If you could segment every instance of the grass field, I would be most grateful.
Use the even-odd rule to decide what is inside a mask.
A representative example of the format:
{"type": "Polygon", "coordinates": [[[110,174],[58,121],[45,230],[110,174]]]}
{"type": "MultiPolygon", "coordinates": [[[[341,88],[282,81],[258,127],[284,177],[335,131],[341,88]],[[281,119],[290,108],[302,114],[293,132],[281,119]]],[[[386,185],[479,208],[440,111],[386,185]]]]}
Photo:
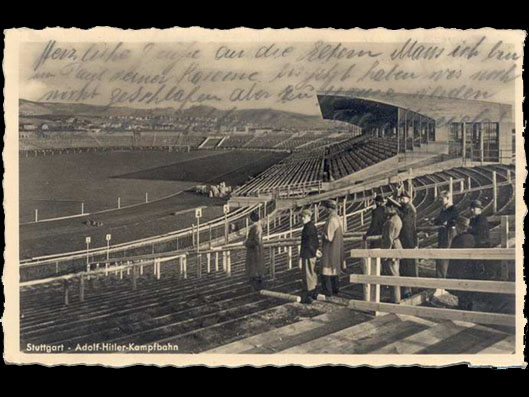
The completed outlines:
{"type": "Polygon", "coordinates": [[[190,212],[174,217],[172,213],[201,206],[209,207],[204,211],[204,221],[221,216],[224,201],[194,194],[184,191],[197,184],[225,182],[229,185],[239,184],[261,172],[284,157],[285,153],[236,151],[204,151],[184,153],[154,152],[121,152],[72,154],[20,159],[20,255],[24,258],[40,255],[83,249],[85,236],[92,236],[93,247],[104,246],[106,233],[112,233],[112,243],[119,243],[160,234],[190,226],[194,221],[194,215],[190,212]],[[117,208],[117,197],[121,197],[121,207],[145,203],[145,192],[149,193],[149,204],[89,216],[104,223],[104,227],[96,228],[84,225],[87,217],[79,217],[55,221],[24,224],[33,221],[35,208],[39,209],[39,219],[51,218],[79,214],[81,210],[81,202],[85,203],[85,213],[117,208]],[[151,201],[180,192],[178,195],[156,202],[151,201]]]}

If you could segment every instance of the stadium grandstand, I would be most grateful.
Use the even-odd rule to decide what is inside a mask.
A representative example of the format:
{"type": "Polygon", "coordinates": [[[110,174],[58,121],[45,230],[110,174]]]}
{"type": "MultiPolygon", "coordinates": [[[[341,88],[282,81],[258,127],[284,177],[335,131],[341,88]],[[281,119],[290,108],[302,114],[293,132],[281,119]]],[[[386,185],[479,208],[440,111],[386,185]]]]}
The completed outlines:
{"type": "MultiPolygon", "coordinates": [[[[27,343],[72,346],[81,343],[178,344],[180,353],[249,353],[414,354],[513,353],[516,331],[514,319],[514,229],[516,170],[513,164],[512,115],[508,105],[437,98],[418,99],[407,95],[395,95],[390,98],[362,98],[344,94],[318,96],[322,117],[354,124],[354,134],[334,133],[328,136],[313,132],[210,135],[177,134],[170,142],[158,136],[134,136],[125,146],[153,147],[157,145],[217,150],[238,149],[288,150],[288,156],[248,181],[233,192],[229,200],[230,212],[208,222],[162,235],[110,246],[31,258],[20,262],[21,350],[27,343]],[[321,209],[328,200],[335,202],[344,230],[345,271],[339,275],[340,293],[337,297],[320,297],[310,305],[300,304],[301,284],[300,266],[301,210],[311,209],[320,233],[329,215],[321,209]],[[417,211],[418,249],[368,251],[364,237],[370,222],[375,197],[389,197],[402,190],[408,192],[417,211]],[[448,192],[460,214],[470,217],[470,204],[479,199],[489,223],[492,249],[438,249],[437,234],[430,221],[441,211],[440,194],[448,192]],[[258,212],[264,233],[265,291],[254,291],[246,280],[244,242],[250,229],[249,216],[258,212]],[[500,278],[490,281],[435,278],[435,259],[470,259],[500,264],[500,278]],[[430,299],[445,288],[486,293],[488,298],[470,310],[434,307],[430,299]],[[415,258],[419,264],[418,278],[381,275],[381,258],[415,258]],[[410,284],[417,292],[399,303],[391,302],[391,287],[410,284]],[[460,122],[463,113],[473,122],[460,122]]],[[[46,150],[36,144],[27,142],[29,150],[46,150]]]]}

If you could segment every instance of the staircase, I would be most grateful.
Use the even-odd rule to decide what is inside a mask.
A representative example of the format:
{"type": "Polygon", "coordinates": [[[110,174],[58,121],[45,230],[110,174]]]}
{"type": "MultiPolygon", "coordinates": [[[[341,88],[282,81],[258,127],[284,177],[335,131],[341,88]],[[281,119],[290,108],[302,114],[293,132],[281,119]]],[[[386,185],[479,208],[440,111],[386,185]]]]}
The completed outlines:
{"type": "MultiPolygon", "coordinates": [[[[346,308],[342,308],[311,318],[304,319],[295,323],[221,346],[210,350],[204,353],[243,354],[270,354],[274,353],[287,354],[510,354],[514,353],[515,345],[513,330],[488,327],[468,322],[426,319],[410,316],[391,314],[376,317],[346,308]]],[[[321,306],[324,302],[315,302],[310,306],[321,306]]],[[[294,302],[289,305],[300,305],[294,302]]]]}

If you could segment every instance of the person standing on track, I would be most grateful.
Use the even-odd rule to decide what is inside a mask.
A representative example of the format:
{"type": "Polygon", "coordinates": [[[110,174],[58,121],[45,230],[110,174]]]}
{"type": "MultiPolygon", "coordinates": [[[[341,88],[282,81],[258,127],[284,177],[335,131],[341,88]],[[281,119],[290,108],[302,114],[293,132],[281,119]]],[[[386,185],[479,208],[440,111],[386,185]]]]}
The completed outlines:
{"type": "MultiPolygon", "coordinates": [[[[410,195],[407,191],[403,191],[399,196],[400,209],[398,207],[398,214],[402,222],[402,227],[399,238],[404,249],[418,248],[418,242],[416,226],[416,210],[411,201],[410,195]]],[[[402,259],[400,262],[400,275],[407,277],[418,277],[418,268],[416,259],[402,259]]],[[[410,287],[402,287],[402,294],[404,298],[408,297],[412,292],[410,287]]]]}
{"type": "MultiPolygon", "coordinates": [[[[386,201],[383,196],[377,195],[374,199],[376,207],[372,210],[371,215],[371,220],[369,228],[365,235],[362,238],[367,241],[367,237],[376,235],[380,236],[382,233],[383,226],[386,220],[386,212],[385,207],[386,201]]],[[[380,242],[378,239],[377,241],[373,241],[369,244],[369,248],[380,248],[380,242]]]]}
{"type": "MultiPolygon", "coordinates": [[[[452,240],[456,232],[455,227],[456,220],[458,217],[458,212],[452,201],[452,197],[448,192],[444,192],[440,195],[440,199],[442,202],[442,209],[438,216],[434,219],[433,223],[438,226],[440,226],[438,233],[438,248],[450,248],[452,240]]],[[[446,278],[449,263],[449,259],[438,259],[436,262],[436,274],[438,278],[446,278]]]]}
{"type": "Polygon", "coordinates": [[[339,274],[344,265],[343,227],[342,222],[336,211],[336,202],[329,200],[324,203],[324,207],[328,210],[328,218],[323,230],[322,242],[322,291],[324,295],[329,296],[339,293],[339,274]]]}
{"type": "Polygon", "coordinates": [[[302,303],[310,304],[316,297],[317,278],[316,269],[316,262],[318,249],[319,245],[318,232],[312,220],[312,212],[306,209],[301,212],[302,220],[304,225],[302,230],[301,239],[300,258],[302,261],[301,276],[302,274],[302,303]]]}
{"type": "Polygon", "coordinates": [[[263,276],[265,272],[264,258],[262,225],[259,221],[259,216],[257,212],[252,212],[250,215],[250,219],[252,223],[248,232],[248,235],[244,243],[245,247],[247,248],[246,253],[246,274],[253,289],[257,291],[263,288],[263,276]]]}

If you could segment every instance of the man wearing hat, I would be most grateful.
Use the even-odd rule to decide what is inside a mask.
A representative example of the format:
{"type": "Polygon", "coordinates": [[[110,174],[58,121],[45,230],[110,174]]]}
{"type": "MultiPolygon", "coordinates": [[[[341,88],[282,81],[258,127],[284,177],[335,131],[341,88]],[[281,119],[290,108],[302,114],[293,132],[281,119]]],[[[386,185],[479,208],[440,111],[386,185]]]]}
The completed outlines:
{"type": "MultiPolygon", "coordinates": [[[[402,222],[402,227],[399,238],[403,248],[408,249],[413,248],[417,248],[418,242],[416,227],[416,210],[411,201],[410,194],[404,190],[399,196],[400,207],[398,209],[398,214],[402,222]]],[[[408,277],[418,277],[418,270],[417,261],[414,259],[402,259],[400,262],[400,275],[408,277]]],[[[411,294],[411,287],[402,287],[403,296],[406,297],[411,294]]]]}
{"type": "Polygon", "coordinates": [[[306,209],[301,212],[302,221],[304,225],[302,231],[301,237],[300,258],[302,262],[301,275],[302,273],[302,302],[310,304],[316,297],[317,276],[315,266],[316,268],[316,258],[319,245],[318,234],[317,230],[312,220],[312,212],[308,209],[306,209]]]}
{"type": "MultiPolygon", "coordinates": [[[[448,192],[444,192],[440,195],[440,199],[442,202],[442,208],[438,216],[433,221],[434,224],[440,226],[438,233],[438,248],[450,248],[452,240],[455,234],[455,223],[458,216],[458,212],[452,201],[452,197],[448,192]]],[[[436,273],[438,278],[446,278],[449,260],[445,259],[440,259],[436,261],[436,273]]]]}
{"type": "Polygon", "coordinates": [[[259,221],[259,216],[257,212],[252,212],[250,215],[250,219],[252,223],[248,232],[248,236],[244,243],[245,247],[247,248],[246,253],[246,273],[253,290],[259,290],[262,288],[263,276],[265,272],[263,245],[262,225],[259,221]]]}
{"type": "MultiPolygon", "coordinates": [[[[448,274],[448,278],[461,279],[474,279],[479,278],[479,265],[472,261],[464,260],[455,260],[453,259],[449,261],[448,274]]],[[[455,249],[470,248],[475,248],[475,242],[474,237],[469,231],[470,222],[468,218],[460,216],[456,220],[455,225],[457,234],[452,241],[451,248],[455,249]]],[[[458,297],[458,306],[462,309],[471,311],[472,307],[473,293],[466,291],[448,291],[458,297]]]]}
{"type": "MultiPolygon", "coordinates": [[[[384,197],[378,194],[374,199],[376,207],[372,210],[371,215],[371,220],[369,228],[363,238],[365,240],[370,236],[381,235],[383,226],[386,219],[386,215],[385,208],[386,201],[384,197]]],[[[372,241],[369,246],[371,248],[380,248],[380,241],[372,241]]]]}
{"type": "Polygon", "coordinates": [[[328,210],[328,218],[323,229],[322,244],[322,292],[327,296],[331,296],[339,292],[339,275],[344,262],[343,239],[343,229],[342,222],[336,211],[336,202],[329,200],[324,203],[324,207],[328,210]]]}
{"type": "MultiPolygon", "coordinates": [[[[483,209],[482,201],[478,200],[474,200],[470,206],[472,215],[470,222],[469,232],[474,236],[475,244],[475,248],[490,248],[490,228],[486,216],[482,213],[483,209]]],[[[476,277],[488,279],[497,279],[501,272],[501,263],[494,261],[490,261],[486,264],[476,261],[476,268],[480,274],[476,274],[476,277]]]]}
{"type": "Polygon", "coordinates": [[[487,219],[483,213],[482,215],[483,206],[480,200],[473,200],[470,206],[472,215],[470,222],[470,227],[469,232],[474,236],[476,248],[486,248],[490,247],[490,242],[489,225],[487,219]]]}
{"type": "MultiPolygon", "coordinates": [[[[383,249],[402,249],[403,247],[399,238],[402,227],[402,222],[397,212],[397,208],[399,208],[400,204],[391,198],[388,198],[386,205],[386,209],[387,219],[383,226],[382,234],[381,247],[383,249]]],[[[387,259],[385,263],[389,269],[389,273],[394,276],[399,276],[399,259],[387,259]]],[[[394,302],[399,303],[401,299],[400,286],[394,286],[394,302]]]]}

